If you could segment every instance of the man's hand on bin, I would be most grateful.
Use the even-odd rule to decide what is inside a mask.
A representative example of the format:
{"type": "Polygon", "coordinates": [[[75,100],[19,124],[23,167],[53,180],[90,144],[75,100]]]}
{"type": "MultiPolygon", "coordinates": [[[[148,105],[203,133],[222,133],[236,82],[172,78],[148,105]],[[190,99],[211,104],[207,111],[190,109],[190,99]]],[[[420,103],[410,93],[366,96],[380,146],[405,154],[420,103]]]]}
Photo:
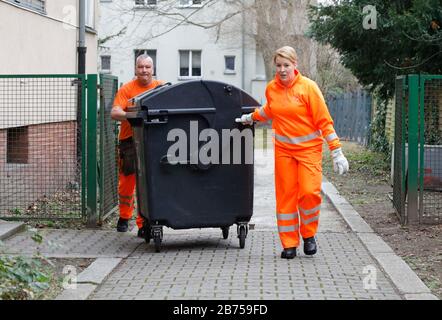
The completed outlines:
{"type": "Polygon", "coordinates": [[[253,125],[252,113],[248,113],[250,114],[245,114],[240,117],[242,118],[237,118],[236,117],[235,122],[241,123],[245,125],[253,125]]]}
{"type": "Polygon", "coordinates": [[[349,171],[349,166],[348,162],[341,149],[342,148],[337,148],[331,152],[333,163],[334,172],[338,172],[340,176],[341,175],[345,173],[349,171]]]}

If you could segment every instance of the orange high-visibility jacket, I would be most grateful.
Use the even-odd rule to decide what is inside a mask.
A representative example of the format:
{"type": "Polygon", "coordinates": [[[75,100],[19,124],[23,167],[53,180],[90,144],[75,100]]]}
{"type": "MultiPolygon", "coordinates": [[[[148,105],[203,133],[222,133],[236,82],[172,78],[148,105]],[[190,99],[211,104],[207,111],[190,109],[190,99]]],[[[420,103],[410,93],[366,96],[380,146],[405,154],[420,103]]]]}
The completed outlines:
{"type": "Polygon", "coordinates": [[[295,78],[291,84],[287,87],[282,84],[278,76],[267,85],[265,94],[267,101],[264,106],[255,110],[252,115],[253,120],[264,121],[273,120],[272,125],[274,132],[275,146],[295,151],[307,148],[321,145],[324,138],[327,142],[331,151],[341,146],[339,139],[333,127],[333,121],[331,117],[322,94],[316,83],[310,79],[301,75],[299,71],[295,69],[295,78]]]}
{"type": "MultiPolygon", "coordinates": [[[[138,81],[139,80],[135,79],[123,85],[118,91],[115,97],[114,101],[113,106],[120,106],[125,112],[129,106],[130,108],[130,100],[136,96],[144,92],[152,89],[160,85],[164,84],[164,81],[154,79],[148,86],[141,86],[138,81]]],[[[127,120],[121,121],[121,126],[119,136],[119,140],[123,140],[133,136],[133,132],[130,124],[127,120]]]]}

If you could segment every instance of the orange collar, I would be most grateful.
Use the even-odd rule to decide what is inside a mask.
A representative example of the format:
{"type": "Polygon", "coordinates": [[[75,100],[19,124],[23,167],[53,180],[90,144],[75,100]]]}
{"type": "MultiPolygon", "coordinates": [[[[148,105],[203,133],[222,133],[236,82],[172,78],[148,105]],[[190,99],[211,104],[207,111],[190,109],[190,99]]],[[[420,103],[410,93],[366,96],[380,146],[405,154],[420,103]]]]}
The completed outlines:
{"type": "Polygon", "coordinates": [[[275,76],[275,82],[280,86],[284,88],[292,88],[296,82],[300,79],[301,75],[302,74],[298,71],[300,70],[294,69],[295,77],[291,83],[287,86],[284,84],[283,84],[278,75],[277,73],[275,76]]]}

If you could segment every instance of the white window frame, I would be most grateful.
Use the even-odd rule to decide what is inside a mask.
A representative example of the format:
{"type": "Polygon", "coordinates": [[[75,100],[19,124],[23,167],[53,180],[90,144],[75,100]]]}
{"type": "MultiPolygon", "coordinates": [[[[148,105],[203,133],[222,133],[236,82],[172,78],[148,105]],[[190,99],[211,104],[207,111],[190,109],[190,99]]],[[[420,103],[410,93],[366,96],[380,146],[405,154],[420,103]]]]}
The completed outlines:
{"type": "Polygon", "coordinates": [[[235,74],[236,74],[236,56],[234,55],[224,55],[224,74],[230,74],[228,75],[235,74]],[[226,60],[226,58],[233,58],[234,60],[234,69],[227,69],[226,60]]]}
{"type": "Polygon", "coordinates": [[[110,54],[102,54],[104,55],[100,55],[100,72],[105,73],[111,73],[112,63],[112,59],[110,54]],[[109,64],[110,68],[106,69],[103,68],[103,59],[104,57],[108,57],[109,59],[109,64]]]}
{"type": "Polygon", "coordinates": [[[85,3],[85,26],[91,28],[91,29],[95,29],[95,1],[93,0],[86,0],[85,3]]]}
{"type": "Polygon", "coordinates": [[[41,13],[46,14],[46,0],[9,0],[7,1],[18,6],[35,11],[41,13]],[[39,3],[42,5],[35,4],[35,2],[39,3]]]}
{"type": "Polygon", "coordinates": [[[202,79],[203,69],[203,65],[202,61],[203,59],[202,54],[202,50],[197,49],[191,50],[193,49],[180,49],[178,52],[178,80],[202,79]],[[189,52],[189,76],[181,76],[180,74],[181,68],[180,61],[181,57],[180,53],[183,52],[189,52]],[[200,75],[198,76],[193,76],[192,73],[192,60],[193,52],[200,52],[201,59],[200,60],[200,75]]]}
{"type": "Polygon", "coordinates": [[[133,0],[134,2],[134,8],[139,9],[145,9],[156,8],[158,4],[158,0],[133,0]],[[155,3],[154,4],[150,3],[152,4],[147,3],[150,1],[155,1],[155,3]]]}
{"type": "Polygon", "coordinates": [[[181,8],[199,8],[203,6],[203,0],[200,0],[202,2],[198,3],[196,3],[194,2],[199,0],[179,0],[178,1],[178,7],[181,8]],[[182,3],[182,1],[187,1],[187,3],[182,3]]]}

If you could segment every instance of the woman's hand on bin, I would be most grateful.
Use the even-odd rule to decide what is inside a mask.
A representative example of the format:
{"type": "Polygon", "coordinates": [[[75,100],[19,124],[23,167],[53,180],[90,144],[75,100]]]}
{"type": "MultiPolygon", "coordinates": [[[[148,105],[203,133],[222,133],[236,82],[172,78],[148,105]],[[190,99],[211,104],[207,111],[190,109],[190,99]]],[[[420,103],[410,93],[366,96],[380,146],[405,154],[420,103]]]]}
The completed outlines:
{"type": "Polygon", "coordinates": [[[254,122],[252,117],[252,113],[248,113],[250,114],[245,114],[240,117],[242,118],[236,118],[235,121],[241,123],[245,125],[253,125],[253,121],[254,122]]]}
{"type": "Polygon", "coordinates": [[[331,156],[332,156],[334,172],[336,172],[340,174],[341,175],[349,171],[349,166],[348,162],[341,149],[342,148],[338,148],[332,151],[331,152],[331,156]]]}

